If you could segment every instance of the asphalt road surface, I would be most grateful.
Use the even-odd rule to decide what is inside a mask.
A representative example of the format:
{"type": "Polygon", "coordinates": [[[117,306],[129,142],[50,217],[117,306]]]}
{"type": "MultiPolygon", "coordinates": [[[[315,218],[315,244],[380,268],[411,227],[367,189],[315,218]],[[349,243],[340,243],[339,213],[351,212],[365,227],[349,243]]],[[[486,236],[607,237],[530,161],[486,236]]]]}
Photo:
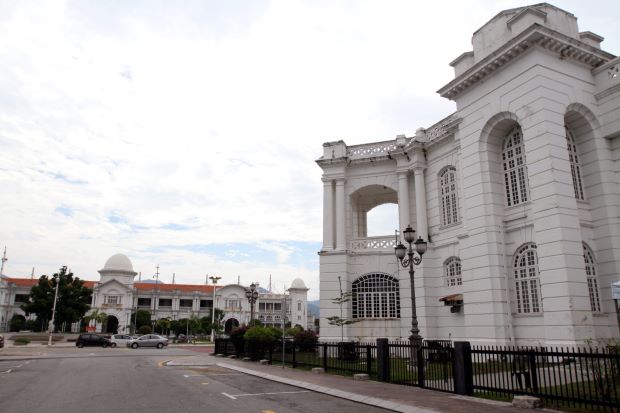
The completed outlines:
{"type": "Polygon", "coordinates": [[[175,348],[159,350],[119,348],[115,349],[66,348],[49,350],[36,359],[3,360],[0,352],[0,413],[43,412],[47,413],[148,412],[216,413],[220,412],[285,413],[300,412],[315,413],[379,413],[385,410],[274,382],[215,366],[166,366],[166,360],[180,360],[189,355],[195,356],[196,352],[175,348]]]}

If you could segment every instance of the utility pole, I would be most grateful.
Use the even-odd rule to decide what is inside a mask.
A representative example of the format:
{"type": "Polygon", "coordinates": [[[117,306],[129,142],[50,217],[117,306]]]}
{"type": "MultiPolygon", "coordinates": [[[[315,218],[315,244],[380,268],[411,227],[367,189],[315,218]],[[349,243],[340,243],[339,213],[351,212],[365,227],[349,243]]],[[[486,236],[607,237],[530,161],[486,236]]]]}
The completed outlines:
{"type": "Polygon", "coordinates": [[[55,319],[55,314],[57,302],[58,294],[58,290],[60,282],[60,273],[61,275],[66,269],[66,267],[62,267],[61,272],[59,273],[58,280],[56,280],[55,294],[52,314],[52,318],[50,323],[49,330],[48,347],[52,345],[52,337],[55,319]]]}
{"type": "Polygon", "coordinates": [[[223,277],[217,276],[210,276],[212,277],[207,277],[212,280],[213,284],[213,292],[212,313],[212,322],[211,329],[212,327],[211,336],[211,340],[212,344],[214,342],[215,334],[215,312],[216,292],[216,288],[217,282],[223,277]]]}
{"type": "Polygon", "coordinates": [[[4,275],[4,269],[6,261],[8,261],[8,259],[6,256],[6,247],[5,245],[3,256],[1,260],[0,272],[0,276],[4,275]]]}

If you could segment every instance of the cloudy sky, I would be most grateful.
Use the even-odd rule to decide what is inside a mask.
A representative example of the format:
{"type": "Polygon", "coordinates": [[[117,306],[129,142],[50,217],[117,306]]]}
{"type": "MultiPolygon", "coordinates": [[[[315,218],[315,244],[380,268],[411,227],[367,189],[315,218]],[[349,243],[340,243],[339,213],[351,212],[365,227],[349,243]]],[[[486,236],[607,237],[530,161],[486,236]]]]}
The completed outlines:
{"type": "MultiPolygon", "coordinates": [[[[471,34],[501,10],[526,4],[518,1],[230,1],[22,1],[0,0],[0,181],[3,199],[0,205],[0,243],[9,249],[5,275],[25,277],[34,269],[37,276],[67,265],[82,279],[96,279],[108,256],[120,252],[129,256],[144,280],[152,276],[159,263],[162,281],[169,282],[174,272],[178,283],[201,283],[207,274],[221,274],[224,283],[257,281],[266,287],[271,273],[277,291],[297,276],[307,281],[311,298],[318,298],[318,257],[322,236],[322,172],[314,162],[322,153],[322,142],[339,139],[351,144],[394,138],[398,134],[412,135],[418,127],[429,126],[454,111],[456,107],[434,92],[454,77],[449,62],[471,48],[471,34]]],[[[620,54],[620,8],[615,1],[558,1],[554,4],[578,16],[581,31],[590,30],[605,37],[604,50],[620,54]]],[[[385,212],[374,216],[375,231],[392,233],[397,217],[385,212]]]]}

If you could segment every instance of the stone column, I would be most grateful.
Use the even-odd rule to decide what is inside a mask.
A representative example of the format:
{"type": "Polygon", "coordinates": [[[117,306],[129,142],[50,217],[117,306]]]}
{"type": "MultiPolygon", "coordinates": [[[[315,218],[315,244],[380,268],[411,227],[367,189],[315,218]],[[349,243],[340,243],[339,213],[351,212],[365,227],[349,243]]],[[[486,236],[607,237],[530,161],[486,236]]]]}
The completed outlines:
{"type": "Polygon", "coordinates": [[[409,202],[408,179],[408,171],[398,172],[398,196],[399,218],[399,229],[401,236],[401,242],[403,241],[402,232],[407,226],[411,224],[410,219],[410,206],[409,202]]]}
{"type": "Polygon", "coordinates": [[[427,212],[426,191],[425,187],[424,172],[423,168],[417,168],[414,170],[415,182],[416,208],[417,227],[416,230],[417,237],[421,237],[428,242],[427,212]]]}
{"type": "Polygon", "coordinates": [[[340,178],[336,180],[336,250],[342,251],[346,249],[346,240],[345,209],[345,178],[340,178]]]}
{"type": "Polygon", "coordinates": [[[322,251],[330,251],[334,249],[334,212],[333,181],[325,178],[323,181],[324,186],[323,205],[323,244],[322,251]]]}

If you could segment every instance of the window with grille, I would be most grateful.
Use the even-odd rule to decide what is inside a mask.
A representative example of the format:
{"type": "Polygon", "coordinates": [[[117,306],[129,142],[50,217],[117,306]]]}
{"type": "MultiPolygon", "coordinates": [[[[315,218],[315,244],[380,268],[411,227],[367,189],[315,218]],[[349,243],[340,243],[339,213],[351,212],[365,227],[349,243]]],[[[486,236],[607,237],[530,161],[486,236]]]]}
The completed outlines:
{"type": "Polygon", "coordinates": [[[109,296],[105,296],[105,304],[115,305],[121,303],[121,297],[117,295],[111,295],[109,296]]]}
{"type": "Polygon", "coordinates": [[[572,131],[565,126],[566,138],[571,171],[575,196],[576,199],[581,200],[585,199],[582,180],[581,175],[581,169],[580,162],[577,150],[577,146],[572,131]]]}
{"type": "Polygon", "coordinates": [[[583,250],[585,265],[586,276],[591,307],[592,312],[601,312],[600,296],[598,287],[597,274],[596,270],[595,265],[594,255],[587,245],[583,244],[583,250]]]}
{"type": "Polygon", "coordinates": [[[352,318],[400,318],[399,280],[387,274],[381,273],[371,273],[360,277],[352,283],[352,318]]]}
{"type": "Polygon", "coordinates": [[[444,265],[446,281],[447,286],[451,287],[452,286],[462,285],[461,268],[461,260],[457,257],[451,257],[446,261],[444,265]]]}
{"type": "Polygon", "coordinates": [[[540,294],[540,287],[538,265],[538,261],[536,249],[536,245],[532,243],[528,243],[518,249],[514,261],[514,270],[516,297],[517,312],[525,314],[532,313],[538,313],[542,311],[542,306],[540,294]]]}
{"type": "Polygon", "coordinates": [[[459,216],[458,201],[456,169],[451,166],[443,169],[439,176],[440,188],[441,218],[441,225],[451,225],[459,222],[459,216]]]}
{"type": "Polygon", "coordinates": [[[302,302],[300,301],[299,300],[297,304],[298,310],[299,311],[301,311],[302,302]]]}
{"type": "Polygon", "coordinates": [[[505,186],[506,198],[507,206],[517,205],[527,201],[529,197],[528,180],[523,142],[523,135],[520,127],[515,127],[504,139],[502,157],[505,186]]]}

